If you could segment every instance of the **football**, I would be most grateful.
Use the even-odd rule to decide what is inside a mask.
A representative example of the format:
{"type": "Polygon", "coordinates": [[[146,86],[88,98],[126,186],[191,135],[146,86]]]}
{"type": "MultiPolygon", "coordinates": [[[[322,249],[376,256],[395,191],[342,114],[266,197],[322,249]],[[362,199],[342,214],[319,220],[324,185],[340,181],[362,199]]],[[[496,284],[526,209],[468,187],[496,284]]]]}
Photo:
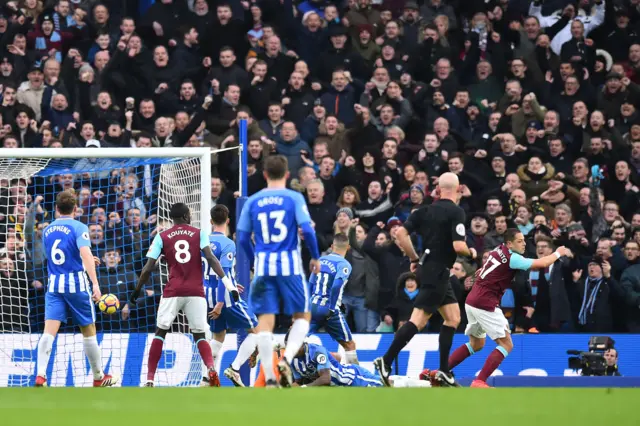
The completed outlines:
{"type": "Polygon", "coordinates": [[[119,310],[120,304],[118,299],[115,295],[111,294],[106,294],[101,297],[99,303],[98,301],[98,306],[101,312],[110,315],[115,314],[119,310]]]}

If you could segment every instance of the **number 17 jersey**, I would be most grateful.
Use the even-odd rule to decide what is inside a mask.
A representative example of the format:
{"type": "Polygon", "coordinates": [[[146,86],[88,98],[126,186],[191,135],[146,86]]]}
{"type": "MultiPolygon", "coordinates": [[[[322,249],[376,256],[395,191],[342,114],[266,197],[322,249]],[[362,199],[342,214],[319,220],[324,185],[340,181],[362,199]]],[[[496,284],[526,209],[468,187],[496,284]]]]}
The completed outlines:
{"type": "Polygon", "coordinates": [[[298,227],[311,221],[305,200],[300,193],[287,189],[263,189],[249,198],[242,211],[236,230],[254,234],[255,240],[255,258],[254,269],[256,277],[295,276],[304,275],[299,248],[298,227]]]}
{"type": "Polygon", "coordinates": [[[162,298],[196,296],[205,298],[201,258],[201,250],[209,245],[209,237],[199,229],[187,224],[178,224],[155,236],[147,254],[148,258],[157,259],[163,254],[169,270],[169,278],[163,291],[162,298]]]}

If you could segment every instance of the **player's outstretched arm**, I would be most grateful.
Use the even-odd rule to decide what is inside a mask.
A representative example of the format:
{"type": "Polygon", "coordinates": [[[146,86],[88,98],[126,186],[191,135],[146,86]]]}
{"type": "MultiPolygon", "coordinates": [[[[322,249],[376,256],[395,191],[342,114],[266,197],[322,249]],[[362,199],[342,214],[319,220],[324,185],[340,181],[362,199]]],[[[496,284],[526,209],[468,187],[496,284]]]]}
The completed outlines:
{"type": "Polygon", "coordinates": [[[549,255],[542,258],[533,260],[531,267],[531,269],[542,269],[546,268],[558,260],[560,257],[568,255],[571,252],[565,247],[560,245],[555,252],[549,255]]]}
{"type": "Polygon", "coordinates": [[[139,298],[142,287],[147,283],[155,267],[156,259],[149,257],[147,261],[140,274],[138,281],[134,290],[129,299],[130,303],[133,305],[135,305],[138,298],[139,298]]]}
{"type": "Polygon", "coordinates": [[[219,261],[212,251],[208,245],[201,249],[204,254],[207,261],[218,277],[220,277],[222,282],[236,302],[239,300],[239,294],[238,290],[229,277],[225,273],[219,261]]]}
{"type": "Polygon", "coordinates": [[[98,282],[94,258],[89,246],[82,246],[79,250],[82,261],[84,268],[87,273],[92,284],[92,297],[95,302],[99,301],[101,297],[101,293],[98,282]]]}

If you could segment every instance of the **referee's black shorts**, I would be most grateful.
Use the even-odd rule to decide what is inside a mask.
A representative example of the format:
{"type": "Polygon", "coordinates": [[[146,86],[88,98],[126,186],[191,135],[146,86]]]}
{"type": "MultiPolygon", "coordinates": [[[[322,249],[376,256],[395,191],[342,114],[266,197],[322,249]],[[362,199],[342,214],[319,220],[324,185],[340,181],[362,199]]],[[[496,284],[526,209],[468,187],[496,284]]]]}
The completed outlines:
{"type": "Polygon", "coordinates": [[[450,283],[450,269],[437,262],[425,262],[418,270],[418,277],[420,290],[414,302],[414,307],[425,311],[426,313],[433,314],[441,307],[445,305],[458,303],[450,283]]]}

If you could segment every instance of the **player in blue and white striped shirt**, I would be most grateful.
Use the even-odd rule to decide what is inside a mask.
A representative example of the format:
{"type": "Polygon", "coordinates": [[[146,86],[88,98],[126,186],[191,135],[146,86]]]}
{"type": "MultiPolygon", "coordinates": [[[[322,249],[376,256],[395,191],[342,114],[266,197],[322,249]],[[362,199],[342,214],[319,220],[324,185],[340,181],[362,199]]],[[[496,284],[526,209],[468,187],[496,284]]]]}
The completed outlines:
{"type": "Polygon", "coordinates": [[[103,373],[101,355],[96,336],[94,303],[100,299],[101,295],[87,226],[74,219],[77,207],[75,195],[70,191],[65,191],[58,194],[56,200],[56,220],[46,227],[43,233],[43,242],[49,274],[45,299],[45,327],[37,348],[37,366],[36,387],[47,386],[46,372],[54,340],[61,324],[66,322],[70,314],[75,323],[79,326],[84,337],[83,346],[94,377],[93,387],[105,387],[115,385],[119,379],[103,373]]]}
{"type": "Polygon", "coordinates": [[[322,327],[345,349],[346,362],[350,364],[358,364],[356,349],[349,326],[340,308],[344,288],[350,276],[352,269],[351,265],[344,257],[349,249],[348,237],[341,233],[334,236],[331,253],[320,258],[320,271],[316,274],[312,274],[309,281],[312,294],[311,299],[311,321],[309,333],[314,333],[322,327]]]}
{"type": "MultiPolygon", "coordinates": [[[[306,341],[293,359],[292,369],[295,382],[302,386],[326,386],[349,387],[380,387],[384,386],[379,375],[370,371],[359,365],[347,365],[341,364],[339,354],[331,354],[323,346],[306,341]]],[[[390,376],[389,381],[391,387],[431,387],[431,383],[427,380],[423,380],[402,376],[390,376]]]]}
{"type": "MultiPolygon", "coordinates": [[[[258,350],[261,363],[268,366],[273,365],[273,331],[276,314],[280,313],[280,303],[283,303],[285,314],[292,315],[294,320],[283,358],[278,365],[280,373],[280,385],[289,387],[293,381],[290,363],[302,344],[309,330],[310,313],[308,290],[301,259],[298,235],[298,228],[300,228],[312,258],[310,265],[311,272],[318,273],[319,261],[319,252],[316,238],[305,201],[301,194],[285,188],[289,176],[287,159],[279,154],[265,158],[264,173],[268,187],[250,197],[243,208],[237,228],[238,243],[250,259],[254,258],[251,236],[255,238],[254,278],[250,292],[250,306],[258,316],[258,350]]],[[[275,374],[271,368],[264,368],[267,388],[277,386],[275,374]]]]}
{"type": "MultiPolygon", "coordinates": [[[[236,387],[244,387],[239,372],[240,367],[245,363],[256,349],[257,339],[255,328],[258,322],[256,317],[242,298],[236,301],[232,298],[224,284],[217,276],[203,258],[204,270],[205,294],[210,311],[209,316],[211,318],[210,327],[214,339],[210,342],[214,359],[216,358],[223,344],[227,329],[238,330],[246,330],[248,335],[238,349],[237,355],[231,366],[224,370],[224,375],[232,381],[236,387]]],[[[235,243],[226,236],[229,219],[229,209],[221,204],[216,204],[210,212],[213,231],[209,238],[211,250],[219,261],[226,275],[230,277],[234,285],[241,289],[243,287],[236,284],[234,269],[236,250],[235,243]]],[[[203,381],[207,380],[206,370],[203,370],[203,381]]]]}

